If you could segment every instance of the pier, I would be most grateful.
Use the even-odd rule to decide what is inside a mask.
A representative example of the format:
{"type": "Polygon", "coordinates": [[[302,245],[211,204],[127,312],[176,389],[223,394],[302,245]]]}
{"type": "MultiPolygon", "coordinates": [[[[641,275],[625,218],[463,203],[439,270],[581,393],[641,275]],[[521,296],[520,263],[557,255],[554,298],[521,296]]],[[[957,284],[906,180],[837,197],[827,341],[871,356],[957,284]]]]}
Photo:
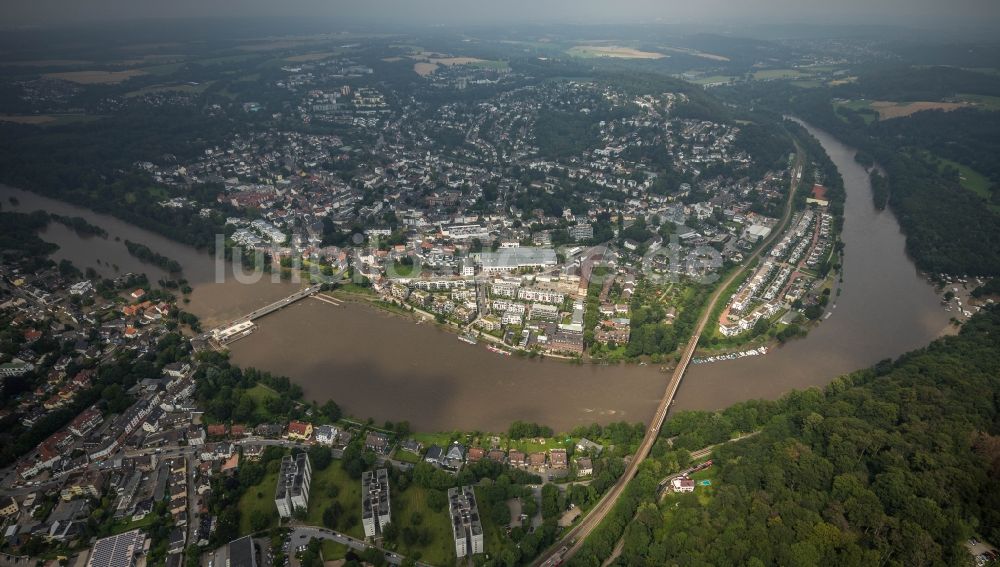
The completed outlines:
{"type": "Polygon", "coordinates": [[[317,284],[300,290],[280,300],[274,302],[266,306],[253,311],[229,323],[212,330],[209,334],[213,343],[218,347],[231,343],[252,333],[256,328],[253,321],[290,305],[300,300],[314,295],[321,289],[321,285],[317,284]]]}

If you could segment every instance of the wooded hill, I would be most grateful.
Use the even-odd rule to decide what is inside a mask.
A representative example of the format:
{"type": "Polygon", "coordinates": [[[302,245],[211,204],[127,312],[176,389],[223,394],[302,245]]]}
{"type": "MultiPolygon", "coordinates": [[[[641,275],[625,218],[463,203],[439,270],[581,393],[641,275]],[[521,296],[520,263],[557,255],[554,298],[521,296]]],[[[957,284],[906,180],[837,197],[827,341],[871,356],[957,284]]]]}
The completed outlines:
{"type": "Polygon", "coordinates": [[[714,454],[713,486],[655,501],[656,480],[668,473],[657,459],[650,460],[626,491],[627,509],[617,508],[574,559],[573,565],[601,565],[622,532],[626,541],[617,565],[964,565],[972,561],[964,542],[973,536],[995,543],[1000,541],[1000,416],[997,392],[1000,387],[1000,309],[990,308],[971,319],[957,336],[943,338],[920,350],[838,379],[824,389],[793,393],[776,402],[746,402],[717,413],[685,412],[667,422],[663,436],[678,436],[673,444],[692,448],[727,439],[734,431],[747,431],[755,422],[766,423],[756,437],[720,447],[714,454]]]}

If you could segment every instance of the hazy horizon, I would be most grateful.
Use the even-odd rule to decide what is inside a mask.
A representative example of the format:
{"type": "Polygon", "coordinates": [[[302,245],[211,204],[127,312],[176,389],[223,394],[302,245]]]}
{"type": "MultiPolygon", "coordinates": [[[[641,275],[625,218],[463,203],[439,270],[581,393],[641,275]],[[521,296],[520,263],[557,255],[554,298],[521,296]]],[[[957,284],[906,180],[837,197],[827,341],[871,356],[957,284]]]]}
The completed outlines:
{"type": "Polygon", "coordinates": [[[704,0],[694,3],[677,0],[622,0],[612,3],[595,0],[510,0],[501,5],[478,0],[373,0],[363,3],[334,0],[289,0],[281,3],[268,0],[179,0],[163,3],[140,2],[133,0],[36,0],[30,3],[2,0],[3,23],[8,27],[36,26],[185,18],[256,18],[307,19],[317,22],[401,26],[555,24],[703,24],[728,26],[753,25],[884,25],[937,29],[1000,29],[1000,3],[995,0],[954,0],[945,4],[934,0],[843,0],[836,2],[821,0],[704,0]]]}

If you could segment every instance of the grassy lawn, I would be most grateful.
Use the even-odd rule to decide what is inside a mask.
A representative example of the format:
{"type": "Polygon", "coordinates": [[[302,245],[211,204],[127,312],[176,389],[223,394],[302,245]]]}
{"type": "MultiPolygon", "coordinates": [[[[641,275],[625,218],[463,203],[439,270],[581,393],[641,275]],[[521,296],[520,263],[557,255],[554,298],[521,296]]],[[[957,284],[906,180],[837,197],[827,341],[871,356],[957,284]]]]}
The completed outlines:
{"type": "Polygon", "coordinates": [[[412,484],[403,492],[397,496],[392,494],[392,507],[393,523],[399,522],[399,527],[412,525],[410,518],[414,512],[419,512],[423,518],[420,527],[428,530],[430,537],[430,543],[426,546],[407,546],[400,541],[399,552],[410,557],[416,552],[420,552],[420,561],[436,565],[449,565],[455,563],[454,545],[451,533],[451,523],[446,509],[441,512],[434,512],[429,509],[426,500],[426,490],[412,484]]]}
{"type": "Polygon", "coordinates": [[[258,383],[253,388],[246,390],[245,395],[249,396],[258,405],[264,404],[267,401],[272,398],[278,397],[278,393],[271,388],[262,383],[258,383]]]}
{"type": "Polygon", "coordinates": [[[323,471],[314,470],[310,488],[310,497],[306,523],[310,525],[323,526],[322,515],[326,508],[336,500],[340,502],[343,516],[354,515],[358,521],[349,530],[341,530],[348,535],[359,538],[364,538],[364,531],[360,521],[361,505],[361,481],[350,478],[340,465],[340,461],[335,461],[323,471]],[[331,486],[336,486],[338,492],[335,499],[331,494],[331,486]]]}
{"type": "Polygon", "coordinates": [[[539,443],[536,437],[531,439],[509,440],[508,443],[510,448],[522,451],[526,453],[543,452],[547,452],[552,449],[566,448],[565,442],[572,442],[572,438],[545,438],[544,443],[539,443]]]}
{"type": "MultiPolygon", "coordinates": [[[[713,466],[705,470],[697,472],[690,477],[696,484],[695,490],[692,494],[697,498],[698,502],[701,506],[706,506],[714,496],[717,487],[716,470],[713,466]],[[703,480],[712,483],[708,486],[704,486],[700,484],[703,480]]],[[[669,520],[671,511],[674,507],[681,499],[690,497],[689,495],[670,492],[665,495],[661,504],[660,508],[665,511],[665,518],[669,520]]]]}
{"type": "Polygon", "coordinates": [[[333,561],[345,558],[349,548],[345,545],[330,540],[322,539],[321,550],[324,561],[333,561]]]}
{"type": "Polygon", "coordinates": [[[274,501],[274,493],[276,488],[278,473],[268,473],[259,484],[249,488],[243,495],[238,504],[240,512],[240,535],[245,535],[251,533],[251,519],[256,511],[270,514],[271,520],[269,527],[277,526],[278,516],[274,501]]]}
{"type": "Polygon", "coordinates": [[[410,452],[399,449],[395,451],[393,456],[395,459],[400,461],[414,464],[418,463],[422,460],[420,456],[410,452]]]}
{"type": "Polygon", "coordinates": [[[714,495],[717,487],[716,474],[717,468],[711,467],[707,469],[696,473],[690,476],[696,483],[695,495],[698,497],[699,503],[703,506],[707,505],[714,495]],[[703,481],[711,482],[710,486],[703,486],[699,483],[703,481]]]}
{"type": "Polygon", "coordinates": [[[254,401],[256,413],[260,419],[266,420],[271,417],[266,408],[266,404],[268,400],[279,397],[278,393],[264,384],[259,383],[244,392],[254,401]]]}
{"type": "Polygon", "coordinates": [[[445,448],[450,444],[453,437],[453,434],[449,432],[445,432],[441,433],[415,433],[412,437],[424,445],[425,450],[432,445],[437,445],[445,448]]]}
{"type": "Polygon", "coordinates": [[[340,285],[333,290],[332,294],[336,296],[340,294],[354,294],[368,296],[373,296],[375,295],[371,288],[350,283],[340,285]]]}
{"type": "Polygon", "coordinates": [[[991,184],[989,179],[983,175],[969,167],[964,165],[947,159],[939,158],[942,164],[954,167],[959,170],[960,183],[964,188],[969,190],[986,199],[991,199],[990,185],[991,184]]]}

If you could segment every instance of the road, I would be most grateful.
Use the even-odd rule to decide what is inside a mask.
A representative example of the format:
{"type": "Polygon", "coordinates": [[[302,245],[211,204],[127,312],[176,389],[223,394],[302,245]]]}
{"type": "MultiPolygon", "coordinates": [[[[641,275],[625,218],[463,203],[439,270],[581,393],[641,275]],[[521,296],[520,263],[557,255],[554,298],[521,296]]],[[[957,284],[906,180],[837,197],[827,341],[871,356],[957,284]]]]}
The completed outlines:
{"type": "MultiPolygon", "coordinates": [[[[294,553],[294,549],[300,545],[307,544],[311,538],[325,539],[337,542],[358,551],[362,551],[374,547],[382,551],[388,563],[394,565],[399,565],[406,558],[398,554],[385,550],[344,534],[323,528],[311,526],[298,526],[293,528],[291,535],[290,549],[285,549],[290,558],[294,553]]],[[[420,566],[431,567],[427,564],[419,562],[415,563],[420,566]]]]}
{"type": "Polygon", "coordinates": [[[565,536],[537,558],[533,565],[547,567],[557,565],[579,552],[587,538],[611,511],[632,478],[636,475],[641,464],[646,459],[658,437],[659,432],[700,339],[719,300],[728,288],[743,272],[747,270],[764,250],[768,250],[773,243],[786,229],[792,214],[794,196],[799,182],[798,175],[803,166],[803,151],[797,147],[796,164],[792,169],[789,193],[783,216],[776,228],[754,253],[747,257],[738,269],[718,285],[704,309],[688,342],[681,353],[681,357],[669,380],[664,394],[659,403],[644,437],[634,456],[628,464],[624,473],[584,519],[568,532],[565,536]]]}

